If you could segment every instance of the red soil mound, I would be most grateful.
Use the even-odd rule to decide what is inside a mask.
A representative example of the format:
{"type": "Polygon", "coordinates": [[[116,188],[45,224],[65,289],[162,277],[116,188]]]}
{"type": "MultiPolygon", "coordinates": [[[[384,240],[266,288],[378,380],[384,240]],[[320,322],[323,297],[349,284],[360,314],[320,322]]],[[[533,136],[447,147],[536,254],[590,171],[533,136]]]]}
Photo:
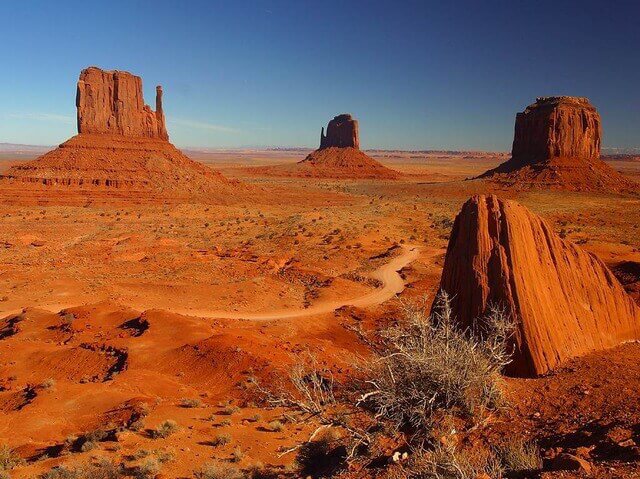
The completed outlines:
{"type": "Polygon", "coordinates": [[[640,310],[613,275],[597,257],[560,238],[542,219],[515,202],[500,200],[494,196],[475,196],[466,202],[455,221],[447,252],[440,287],[453,297],[453,310],[464,327],[479,327],[473,319],[483,316],[491,304],[502,305],[517,322],[514,361],[507,372],[515,375],[532,376],[543,374],[567,359],[592,351],[611,347],[626,341],[640,339],[640,310]]]}
{"type": "Polygon", "coordinates": [[[570,97],[546,97],[539,98],[523,112],[517,114],[511,159],[495,168],[484,173],[480,178],[488,178],[502,186],[520,189],[548,188],[575,191],[637,191],[639,186],[600,160],[600,150],[602,133],[600,116],[597,111],[586,98],[570,97]]]}
{"type": "Polygon", "coordinates": [[[294,164],[255,168],[250,169],[252,173],[261,173],[273,176],[346,179],[395,179],[400,177],[400,173],[384,166],[377,161],[356,148],[346,147],[329,147],[314,151],[303,160],[294,164]]]}
{"type": "Polygon", "coordinates": [[[81,134],[71,138],[56,149],[31,162],[15,166],[2,176],[3,183],[21,184],[32,183],[53,186],[88,188],[121,188],[133,191],[148,192],[161,196],[182,197],[222,197],[233,193],[235,184],[211,169],[188,158],[169,142],[150,138],[99,134],[81,134]]]}

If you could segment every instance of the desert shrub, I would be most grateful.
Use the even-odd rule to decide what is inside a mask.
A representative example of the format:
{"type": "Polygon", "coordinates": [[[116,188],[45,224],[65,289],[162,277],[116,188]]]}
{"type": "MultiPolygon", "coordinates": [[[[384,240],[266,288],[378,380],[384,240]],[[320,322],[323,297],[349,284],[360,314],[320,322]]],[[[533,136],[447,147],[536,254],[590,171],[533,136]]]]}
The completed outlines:
{"type": "Polygon", "coordinates": [[[239,462],[245,457],[245,453],[244,452],[240,447],[241,446],[236,446],[236,447],[232,453],[231,457],[231,461],[234,462],[239,462]]]}
{"type": "Polygon", "coordinates": [[[346,449],[340,441],[340,436],[336,429],[330,428],[323,431],[311,440],[301,445],[296,456],[295,462],[299,469],[299,473],[303,476],[322,477],[326,477],[334,475],[339,472],[345,467],[346,449]]]}
{"type": "Polygon", "coordinates": [[[0,469],[0,479],[11,479],[11,478],[10,474],[6,471],[1,471],[0,469]]]}
{"type": "Polygon", "coordinates": [[[536,471],[542,468],[542,461],[540,451],[536,443],[525,440],[521,438],[513,438],[505,442],[494,447],[495,454],[500,458],[502,464],[507,471],[516,472],[536,471]]]}
{"type": "Polygon", "coordinates": [[[0,446],[0,471],[6,471],[10,470],[19,465],[23,462],[20,456],[17,455],[7,444],[0,446]]]}
{"type": "Polygon", "coordinates": [[[38,479],[118,479],[125,477],[121,467],[110,461],[106,460],[101,460],[96,463],[88,463],[72,469],[62,466],[58,466],[45,473],[40,475],[38,479]]]}
{"type": "Polygon", "coordinates": [[[43,389],[50,389],[54,387],[55,385],[55,380],[52,378],[48,378],[40,384],[40,387],[43,389]]]}
{"type": "Polygon", "coordinates": [[[81,444],[80,448],[80,452],[87,452],[92,450],[98,447],[98,443],[94,441],[86,441],[81,444]]]}
{"type": "Polygon", "coordinates": [[[466,450],[458,451],[452,446],[438,445],[435,449],[411,455],[406,463],[399,465],[398,469],[390,471],[388,477],[407,479],[475,479],[488,476],[493,479],[501,479],[503,472],[499,461],[492,453],[482,450],[466,450]]]}
{"type": "Polygon", "coordinates": [[[56,466],[50,470],[38,476],[41,479],[77,479],[80,477],[76,471],[63,466],[56,466]]]}
{"type": "Polygon", "coordinates": [[[284,425],[281,421],[277,420],[276,420],[269,422],[268,427],[271,431],[276,432],[280,432],[284,430],[284,425]]]}
{"type": "Polygon", "coordinates": [[[229,434],[219,434],[214,437],[215,438],[211,441],[213,446],[223,446],[230,443],[232,439],[231,435],[229,434]]]}
{"type": "Polygon", "coordinates": [[[160,464],[158,460],[153,458],[149,458],[134,468],[134,477],[137,479],[152,479],[156,477],[160,472],[161,468],[160,464]]]}
{"type": "Polygon", "coordinates": [[[229,419],[225,419],[221,421],[220,426],[227,427],[232,425],[232,421],[229,419]]]}
{"type": "Polygon", "coordinates": [[[227,415],[231,415],[235,414],[240,411],[240,408],[237,406],[227,406],[220,412],[223,414],[227,415]]]}
{"type": "Polygon", "coordinates": [[[501,369],[510,361],[508,341],[513,329],[512,323],[502,310],[496,308],[482,321],[485,326],[481,333],[475,334],[458,328],[452,315],[448,296],[443,292],[437,296],[433,314],[428,314],[425,307],[405,306],[404,324],[385,332],[385,348],[382,356],[365,365],[362,392],[359,404],[372,409],[377,417],[390,422],[396,431],[409,427],[419,434],[429,432],[435,411],[473,418],[484,410],[496,408],[503,402],[501,369]]]}
{"type": "Polygon", "coordinates": [[[183,398],[180,403],[183,408],[198,408],[203,406],[203,402],[199,399],[195,398],[183,398]]]}
{"type": "Polygon", "coordinates": [[[195,479],[242,479],[245,477],[238,467],[227,465],[210,463],[204,465],[200,470],[195,472],[194,475],[195,479]]]}
{"type": "Polygon", "coordinates": [[[178,426],[176,422],[172,420],[166,420],[150,432],[151,437],[155,439],[160,438],[166,438],[179,430],[178,426]]]}

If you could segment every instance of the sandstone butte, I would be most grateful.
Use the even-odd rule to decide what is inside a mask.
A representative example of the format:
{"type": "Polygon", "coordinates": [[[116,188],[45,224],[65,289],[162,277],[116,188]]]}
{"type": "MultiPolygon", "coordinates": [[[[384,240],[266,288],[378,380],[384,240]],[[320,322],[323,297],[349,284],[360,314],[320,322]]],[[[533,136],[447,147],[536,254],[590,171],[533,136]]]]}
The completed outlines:
{"type": "Polygon", "coordinates": [[[511,158],[497,167],[482,174],[479,178],[488,178],[501,185],[521,189],[539,188],[578,191],[637,191],[638,185],[610,167],[600,159],[602,128],[600,115],[587,98],[563,96],[537,98],[535,103],[516,115],[514,138],[511,158]]]}
{"type": "Polygon", "coordinates": [[[465,203],[455,221],[447,250],[440,287],[452,297],[452,309],[461,326],[476,332],[482,331],[482,319],[492,304],[503,307],[516,322],[517,328],[514,337],[514,359],[505,372],[514,376],[532,377],[544,374],[569,359],[594,351],[612,347],[624,342],[640,339],[640,309],[601,260],[594,255],[559,237],[545,221],[516,202],[502,200],[493,196],[474,196],[465,203]]]}
{"type": "Polygon", "coordinates": [[[366,179],[370,178],[391,179],[399,177],[399,173],[384,166],[360,150],[359,127],[358,121],[349,114],[342,114],[333,118],[329,123],[325,134],[324,127],[321,131],[320,147],[295,165],[293,173],[297,176],[333,178],[366,179]]]}
{"type": "Polygon", "coordinates": [[[95,67],[89,67],[81,72],[77,87],[76,101],[78,134],[36,160],[14,166],[1,177],[3,189],[34,187],[50,193],[70,188],[92,191],[121,190],[116,194],[126,197],[132,192],[140,193],[139,197],[200,197],[221,200],[230,196],[238,185],[229,181],[220,174],[186,156],[169,142],[163,110],[162,87],[156,87],[156,111],[144,104],[141,78],[125,71],[105,71],[95,67]]]}

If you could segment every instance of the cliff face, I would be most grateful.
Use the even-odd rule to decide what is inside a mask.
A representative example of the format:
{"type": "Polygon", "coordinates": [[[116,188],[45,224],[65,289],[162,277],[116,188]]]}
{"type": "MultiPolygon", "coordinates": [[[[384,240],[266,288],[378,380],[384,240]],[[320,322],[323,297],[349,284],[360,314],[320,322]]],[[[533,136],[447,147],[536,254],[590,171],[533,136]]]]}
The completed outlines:
{"type": "Polygon", "coordinates": [[[511,189],[551,189],[579,191],[624,192],[637,190],[638,185],[623,176],[600,159],[600,154],[602,130],[600,117],[594,106],[586,98],[561,96],[539,98],[522,112],[517,114],[511,158],[497,167],[482,174],[478,178],[487,178],[498,184],[511,189]]]}
{"type": "Polygon", "coordinates": [[[326,136],[323,127],[321,134],[320,149],[331,148],[331,147],[348,148],[346,147],[360,149],[358,121],[352,118],[351,114],[342,114],[335,117],[328,123],[326,136]]]}
{"type": "Polygon", "coordinates": [[[596,159],[600,158],[601,135],[602,137],[600,116],[587,98],[571,97],[546,97],[537,99],[535,103],[529,106],[522,112],[516,115],[515,131],[512,152],[512,156],[515,162],[521,165],[545,161],[555,157],[591,159],[596,159]]]}
{"type": "Polygon", "coordinates": [[[156,92],[156,112],[144,103],[141,78],[130,73],[121,71],[105,71],[95,67],[89,67],[81,72],[77,87],[77,94],[76,98],[78,133],[99,134],[115,134],[133,137],[144,137],[168,140],[168,136],[162,106],[162,88],[158,86],[156,92]]]}
{"type": "Polygon", "coordinates": [[[440,287],[453,298],[452,308],[462,327],[477,327],[473,320],[484,316],[490,304],[501,305],[515,319],[517,326],[514,361],[507,369],[508,373],[519,376],[534,376],[543,374],[568,359],[601,349],[612,347],[625,341],[640,339],[640,310],[613,275],[599,259],[557,236],[543,220],[516,202],[500,200],[494,196],[476,196],[467,201],[456,218],[447,251],[440,287]]]}

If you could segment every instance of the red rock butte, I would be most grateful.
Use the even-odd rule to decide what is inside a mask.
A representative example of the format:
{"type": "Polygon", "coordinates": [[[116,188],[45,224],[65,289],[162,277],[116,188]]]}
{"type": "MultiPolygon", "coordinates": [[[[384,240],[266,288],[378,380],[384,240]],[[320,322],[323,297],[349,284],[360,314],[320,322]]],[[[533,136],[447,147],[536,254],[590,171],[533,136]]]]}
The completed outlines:
{"type": "Polygon", "coordinates": [[[358,121],[352,118],[351,114],[342,114],[334,117],[328,124],[326,136],[323,127],[321,131],[320,149],[335,147],[343,148],[348,147],[359,149],[360,147],[358,121]]]}
{"type": "Polygon", "coordinates": [[[229,181],[219,173],[187,157],[170,143],[165,123],[161,85],[156,88],[156,111],[144,103],[141,77],[122,71],[105,71],[94,66],[81,71],[77,87],[76,101],[78,134],[36,160],[14,166],[1,177],[3,194],[20,193],[16,188],[34,187],[33,193],[59,191],[59,186],[114,197],[131,197],[132,192],[141,193],[135,197],[205,198],[222,201],[228,199],[238,185],[229,181]]]}
{"type": "Polygon", "coordinates": [[[320,147],[294,166],[293,174],[297,176],[326,178],[365,179],[393,179],[399,177],[399,173],[384,166],[360,150],[359,127],[358,121],[349,114],[342,114],[335,117],[329,122],[325,136],[324,127],[321,131],[320,147]]]}
{"type": "Polygon", "coordinates": [[[156,86],[156,111],[145,105],[142,92],[142,79],[130,73],[121,71],[105,71],[95,67],[89,67],[81,72],[77,87],[76,105],[77,109],[78,134],[112,134],[136,137],[154,138],[168,140],[162,104],[162,86],[156,86]]]}
{"type": "Polygon", "coordinates": [[[446,255],[440,287],[452,297],[452,309],[461,326],[479,332],[482,328],[482,320],[492,304],[502,307],[515,319],[517,328],[514,340],[514,360],[507,368],[507,374],[529,377],[543,374],[571,358],[640,338],[640,309],[601,260],[555,234],[550,226],[539,217],[514,201],[502,201],[494,196],[475,196],[466,202],[455,220],[446,255]]]}
{"type": "Polygon", "coordinates": [[[514,138],[511,159],[495,168],[484,173],[480,178],[488,178],[501,185],[521,189],[541,188],[580,191],[634,191],[639,186],[600,160],[602,129],[600,115],[587,98],[563,96],[537,98],[535,103],[516,115],[514,138]]]}

